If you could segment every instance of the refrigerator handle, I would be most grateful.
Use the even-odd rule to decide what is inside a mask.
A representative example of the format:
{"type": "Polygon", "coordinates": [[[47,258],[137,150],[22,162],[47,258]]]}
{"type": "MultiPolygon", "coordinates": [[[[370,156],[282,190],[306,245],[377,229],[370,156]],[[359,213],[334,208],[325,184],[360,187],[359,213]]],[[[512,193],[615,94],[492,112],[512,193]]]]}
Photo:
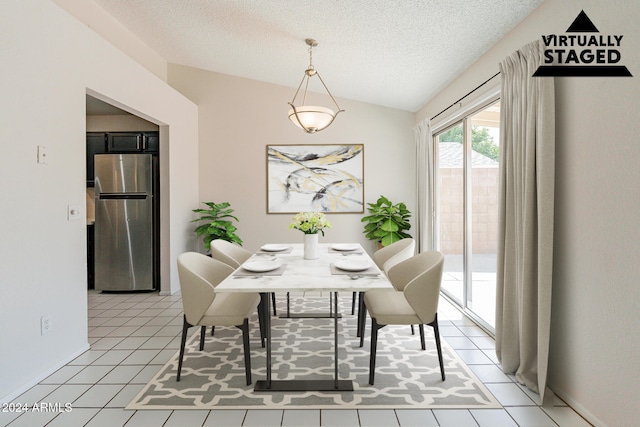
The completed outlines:
{"type": "Polygon", "coordinates": [[[146,193],[101,193],[98,198],[99,200],[130,199],[146,199],[152,197],[146,193]]]}

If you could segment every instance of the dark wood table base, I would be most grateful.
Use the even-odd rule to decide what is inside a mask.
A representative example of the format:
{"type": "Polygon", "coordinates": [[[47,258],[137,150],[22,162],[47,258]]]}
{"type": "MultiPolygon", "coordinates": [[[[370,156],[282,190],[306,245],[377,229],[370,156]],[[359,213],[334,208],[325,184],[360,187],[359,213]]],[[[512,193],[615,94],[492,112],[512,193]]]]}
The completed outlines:
{"type": "Polygon", "coordinates": [[[332,379],[326,380],[284,380],[280,381],[274,380],[271,381],[271,385],[269,388],[267,380],[257,380],[253,391],[260,392],[286,392],[313,391],[354,391],[352,380],[338,380],[338,384],[332,379]]]}
{"type": "Polygon", "coordinates": [[[350,380],[338,380],[338,365],[339,361],[338,352],[338,320],[339,316],[338,307],[338,292],[332,292],[332,297],[333,309],[331,315],[327,318],[333,318],[334,326],[334,378],[325,380],[272,380],[271,351],[271,330],[270,307],[270,298],[267,292],[261,292],[261,302],[263,309],[264,332],[266,340],[266,365],[267,371],[266,380],[261,380],[257,381],[253,391],[259,392],[278,391],[278,392],[315,391],[353,391],[353,382],[350,380]]]}

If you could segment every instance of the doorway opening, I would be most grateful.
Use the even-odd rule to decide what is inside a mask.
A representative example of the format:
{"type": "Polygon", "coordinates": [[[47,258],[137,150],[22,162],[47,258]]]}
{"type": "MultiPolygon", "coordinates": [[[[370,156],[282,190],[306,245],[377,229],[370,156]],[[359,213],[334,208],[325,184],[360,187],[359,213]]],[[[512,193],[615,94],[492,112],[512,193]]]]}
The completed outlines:
{"type": "MultiPolygon", "coordinates": [[[[87,229],[87,288],[113,291],[142,289],[160,291],[160,231],[159,126],[88,94],[86,98],[86,195],[87,229]],[[98,194],[95,183],[96,169],[95,159],[122,155],[136,160],[144,158],[148,161],[150,178],[148,187],[144,190],[148,197],[148,215],[143,217],[138,207],[144,203],[138,200],[129,200],[110,193],[111,200],[99,196],[108,192],[104,189],[98,194]],[[111,287],[104,284],[113,278],[119,278],[112,283],[129,281],[130,283],[111,287]],[[149,250],[142,253],[140,242],[146,238],[149,250]],[[137,208],[127,212],[125,208],[133,203],[137,208]],[[113,220],[120,216],[124,217],[121,222],[113,220]],[[136,237],[132,231],[140,231],[136,237]],[[115,209],[106,210],[107,205],[115,209]]],[[[136,188],[138,197],[141,190],[136,188]]],[[[136,187],[139,180],[135,179],[136,187]]]]}

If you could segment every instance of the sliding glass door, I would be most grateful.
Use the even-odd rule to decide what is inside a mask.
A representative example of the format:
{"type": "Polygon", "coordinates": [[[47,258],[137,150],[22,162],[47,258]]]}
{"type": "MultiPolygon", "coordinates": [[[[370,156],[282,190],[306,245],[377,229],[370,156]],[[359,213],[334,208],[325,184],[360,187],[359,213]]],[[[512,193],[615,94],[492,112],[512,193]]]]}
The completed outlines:
{"type": "Polygon", "coordinates": [[[436,214],[438,232],[436,246],[445,256],[443,292],[466,311],[486,328],[493,331],[495,326],[495,289],[496,271],[499,171],[498,145],[499,141],[499,102],[494,102],[434,135],[438,153],[438,182],[436,214]]]}

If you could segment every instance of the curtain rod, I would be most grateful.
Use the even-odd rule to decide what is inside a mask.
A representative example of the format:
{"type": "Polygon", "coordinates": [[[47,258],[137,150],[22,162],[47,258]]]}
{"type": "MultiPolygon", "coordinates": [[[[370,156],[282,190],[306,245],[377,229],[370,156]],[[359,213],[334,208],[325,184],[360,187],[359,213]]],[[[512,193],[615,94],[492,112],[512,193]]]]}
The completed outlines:
{"type": "Polygon", "coordinates": [[[499,70],[498,72],[473,89],[456,101],[449,106],[444,109],[430,119],[431,120],[432,120],[436,118],[451,108],[459,103],[468,96],[486,84],[494,78],[500,74],[499,70]]]}

